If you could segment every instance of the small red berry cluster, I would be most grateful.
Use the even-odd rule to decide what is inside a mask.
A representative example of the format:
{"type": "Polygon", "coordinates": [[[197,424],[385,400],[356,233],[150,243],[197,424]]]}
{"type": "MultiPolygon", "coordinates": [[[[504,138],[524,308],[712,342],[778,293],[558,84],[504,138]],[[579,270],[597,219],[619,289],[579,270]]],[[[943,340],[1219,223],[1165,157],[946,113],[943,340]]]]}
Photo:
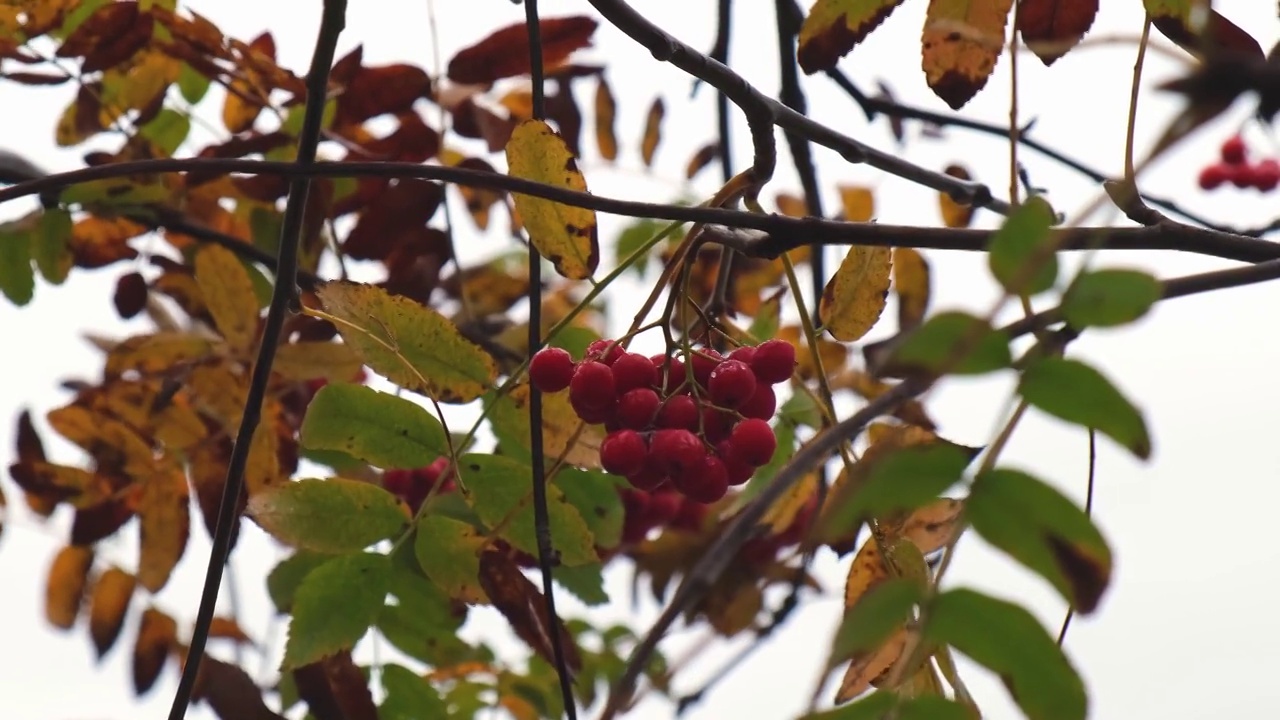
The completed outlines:
{"type": "Polygon", "coordinates": [[[383,474],[382,481],[383,488],[404,500],[415,514],[432,490],[439,484],[439,493],[452,492],[456,487],[453,470],[449,466],[449,458],[442,456],[425,467],[413,469],[390,469],[383,474]]]}
{"type": "Polygon", "coordinates": [[[636,543],[645,539],[651,530],[658,528],[670,528],[692,532],[700,530],[708,513],[708,505],[689,498],[668,485],[650,492],[633,488],[624,488],[620,492],[624,510],[624,521],[621,539],[624,544],[636,543]]]}
{"type": "Polygon", "coordinates": [[[796,364],[794,347],[782,340],[770,340],[756,347],[740,347],[724,357],[711,348],[697,348],[684,359],[662,355],[649,357],[625,351],[613,341],[599,340],[589,345],[585,359],[577,363],[563,349],[545,348],[534,355],[529,368],[530,380],[541,392],[569,390],[569,402],[578,416],[587,423],[604,424],[609,433],[601,445],[601,464],[607,472],[626,477],[634,488],[653,492],[669,483],[684,496],[699,503],[712,503],[724,496],[729,487],[746,483],[757,468],[771,461],[777,442],[769,422],[777,407],[773,385],[789,380],[796,364]]]}
{"type": "Polygon", "coordinates": [[[1269,192],[1280,186],[1280,161],[1270,158],[1254,163],[1248,161],[1246,143],[1238,134],[1224,141],[1220,149],[1220,162],[1204,167],[1199,176],[1199,186],[1205,190],[1213,190],[1229,182],[1240,188],[1254,188],[1260,191],[1269,192]]]}

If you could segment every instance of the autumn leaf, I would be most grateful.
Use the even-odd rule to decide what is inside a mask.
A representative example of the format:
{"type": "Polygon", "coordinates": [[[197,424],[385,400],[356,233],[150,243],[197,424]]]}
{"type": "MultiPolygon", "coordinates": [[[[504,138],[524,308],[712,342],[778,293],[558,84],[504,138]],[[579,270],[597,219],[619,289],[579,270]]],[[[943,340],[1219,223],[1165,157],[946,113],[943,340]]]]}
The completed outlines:
{"type": "Polygon", "coordinates": [[[242,668],[206,655],[201,661],[191,698],[205,703],[220,719],[229,720],[234,718],[246,720],[284,720],[284,716],[275,713],[265,703],[262,691],[251,676],[242,668]]]}
{"type": "Polygon", "coordinates": [[[819,313],[824,329],[838,340],[848,342],[860,339],[875,325],[884,309],[890,282],[891,252],[888,247],[852,246],[838,270],[827,283],[819,304],[819,313]]]}
{"type": "Polygon", "coordinates": [[[343,281],[324,283],[315,290],[326,311],[334,316],[339,332],[349,347],[356,351],[372,369],[405,388],[443,402],[466,403],[481,395],[496,378],[496,365],[490,356],[461,335],[455,325],[436,311],[406,298],[390,295],[375,286],[343,281]]]}
{"type": "Polygon", "coordinates": [[[94,555],[93,547],[74,545],[67,545],[60,549],[53,559],[47,577],[45,599],[45,617],[51,625],[63,630],[70,629],[78,616],[94,555]]]}
{"type": "MultiPolygon", "coordinates": [[[[500,79],[529,73],[529,37],[526,25],[522,22],[501,28],[477,43],[461,50],[449,61],[446,75],[454,82],[463,84],[486,85],[500,79]]],[[[562,62],[577,49],[588,47],[597,24],[595,19],[585,16],[567,16],[556,18],[540,18],[539,25],[544,67],[552,67],[562,62]]]]}
{"type": "Polygon", "coordinates": [[[153,475],[142,481],[142,490],[137,511],[140,519],[139,559],[138,580],[149,592],[156,593],[166,584],[172,571],[184,553],[189,535],[189,488],[181,468],[175,466],[157,467],[153,475]]]}
{"type": "Polygon", "coordinates": [[[661,127],[665,112],[665,108],[662,98],[658,97],[654,99],[648,111],[641,141],[641,154],[645,167],[651,167],[653,162],[656,151],[661,139],[661,127]]]}
{"type": "Polygon", "coordinates": [[[362,367],[362,362],[356,353],[347,345],[333,342],[307,341],[300,341],[293,343],[283,344],[279,347],[272,367],[273,371],[290,380],[305,380],[322,379],[332,382],[344,382],[356,377],[362,367]]]}
{"type": "Polygon", "coordinates": [[[393,537],[403,530],[409,519],[407,507],[401,501],[379,486],[369,483],[341,478],[307,479],[279,484],[249,497],[247,513],[276,539],[299,548],[321,552],[337,553],[360,550],[381,540],[393,537]]]}
{"type": "Polygon", "coordinates": [[[922,39],[922,66],[931,89],[953,109],[959,110],[985,85],[1003,48],[1005,24],[1014,0],[988,0],[984,2],[968,2],[964,0],[931,0],[927,12],[922,39]]]}
{"type": "Polygon", "coordinates": [[[800,29],[797,58],[801,68],[808,74],[833,68],[837,62],[881,23],[903,0],[816,0],[807,15],[800,29]]]}
{"type": "Polygon", "coordinates": [[[1016,28],[1025,44],[1046,66],[1051,65],[1076,45],[1092,26],[1099,7],[1099,0],[1020,0],[1016,17],[1016,28]]]}
{"type": "Polygon", "coordinates": [[[545,661],[555,662],[552,650],[552,633],[558,634],[566,666],[575,673],[582,669],[582,662],[575,642],[560,620],[549,616],[541,593],[508,556],[488,549],[481,556],[479,562],[479,580],[490,600],[510,623],[517,635],[545,661]]]}
{"type": "Polygon", "coordinates": [[[1261,61],[1266,57],[1262,48],[1255,38],[1215,10],[1209,9],[1209,3],[1192,0],[1143,0],[1152,20],[1152,25],[1167,37],[1188,52],[1197,57],[1233,55],[1261,61]],[[1209,11],[1201,17],[1201,10],[1209,11]]]}
{"type": "Polygon", "coordinates": [[[889,671],[902,655],[913,652],[919,641],[918,633],[901,627],[874,651],[857,654],[842,679],[834,699],[837,704],[846,702],[860,695],[870,688],[873,682],[883,674],[889,671]]]}
{"type": "MultiPolygon", "coordinates": [[[[595,211],[515,193],[513,201],[534,246],[551,261],[560,274],[571,279],[585,279],[593,274],[600,260],[595,211]]],[[[587,192],[586,182],[564,140],[542,120],[527,120],[516,127],[506,149],[510,175],[580,192],[587,192]]]]}
{"type": "Polygon", "coordinates": [[[931,295],[931,275],[928,263],[920,252],[911,248],[894,248],[892,252],[893,288],[898,299],[898,316],[899,332],[909,331],[919,326],[927,312],[931,295]]]}
{"type": "Polygon", "coordinates": [[[246,352],[252,347],[258,332],[259,303],[249,273],[236,255],[229,250],[217,245],[210,244],[202,246],[196,256],[194,264],[196,280],[209,311],[212,315],[218,330],[234,350],[246,352]]]}
{"type": "Polygon", "coordinates": [[[149,691],[158,678],[166,659],[177,641],[177,623],[171,616],[155,608],[147,608],[142,614],[133,651],[132,664],[132,676],[135,693],[141,695],[149,691]]]}
{"type": "Polygon", "coordinates": [[[111,349],[107,356],[105,371],[108,376],[118,376],[127,371],[133,370],[146,375],[155,375],[204,359],[212,354],[221,345],[215,338],[211,339],[207,334],[182,331],[159,331],[127,338],[111,349]]]}
{"type": "Polygon", "coordinates": [[[845,220],[851,222],[869,222],[874,215],[875,207],[875,199],[872,189],[864,186],[844,185],[838,185],[837,189],[840,195],[843,214],[845,220]]]}
{"type": "Polygon", "coordinates": [[[89,615],[89,624],[90,634],[98,658],[103,657],[114,644],[118,637],[137,584],[136,579],[133,575],[117,567],[111,567],[102,573],[94,584],[90,598],[89,615]]]}
{"type": "Polygon", "coordinates": [[[602,158],[611,162],[617,159],[618,148],[615,127],[616,101],[604,76],[604,74],[597,75],[597,84],[594,99],[594,124],[597,146],[602,158]]]}

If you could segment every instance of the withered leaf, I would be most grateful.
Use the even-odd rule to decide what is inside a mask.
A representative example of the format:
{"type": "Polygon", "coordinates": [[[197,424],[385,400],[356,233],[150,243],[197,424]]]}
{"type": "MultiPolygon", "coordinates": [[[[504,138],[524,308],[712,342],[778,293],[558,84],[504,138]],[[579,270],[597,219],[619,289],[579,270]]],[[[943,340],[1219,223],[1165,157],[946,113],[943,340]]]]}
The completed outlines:
{"type": "Polygon", "coordinates": [[[142,695],[152,688],[159,675],[170,652],[177,642],[177,623],[171,616],[154,608],[148,608],[143,612],[133,652],[132,665],[132,677],[136,695],[142,695]]]}
{"type": "Polygon", "coordinates": [[[375,67],[361,67],[356,70],[337,99],[334,123],[338,126],[354,125],[383,114],[409,113],[416,99],[429,96],[431,91],[431,80],[425,70],[414,65],[401,63],[375,67]]]}
{"type": "Polygon", "coordinates": [[[651,167],[653,162],[656,151],[661,139],[662,122],[665,115],[665,107],[661,97],[657,97],[651,104],[647,113],[645,125],[641,141],[641,153],[643,161],[646,167],[651,167]]]}
{"type": "MultiPolygon", "coordinates": [[[[529,73],[529,39],[525,24],[521,22],[497,30],[479,42],[460,51],[448,62],[447,77],[456,83],[484,85],[505,78],[529,73]]],[[[598,21],[588,16],[568,16],[555,18],[542,18],[539,23],[544,67],[554,66],[562,62],[575,50],[589,46],[598,21]]]]}
{"type": "Polygon", "coordinates": [[[138,578],[143,587],[153,593],[158,592],[167,582],[173,569],[184,553],[189,535],[189,490],[183,471],[175,465],[165,466],[158,466],[152,476],[142,481],[142,490],[137,511],[140,519],[139,562],[138,578]]]}
{"type": "Polygon", "coordinates": [[[551,633],[558,633],[566,664],[575,673],[581,670],[582,662],[574,639],[558,618],[553,619],[548,616],[543,596],[537,587],[523,575],[518,566],[505,554],[488,549],[480,557],[479,580],[490,600],[511,624],[517,635],[547,662],[554,663],[551,633]]]}
{"type": "Polygon", "coordinates": [[[991,0],[973,3],[960,3],[932,0],[928,7],[922,38],[922,66],[931,90],[954,109],[960,109],[985,85],[1003,48],[1006,21],[1014,0],[991,0]]]}
{"type": "Polygon", "coordinates": [[[719,145],[714,141],[703,146],[691,157],[686,166],[685,173],[686,179],[692,179],[700,172],[712,162],[719,158],[719,145]]]}
{"type": "Polygon", "coordinates": [[[603,159],[611,162],[616,160],[618,151],[616,132],[614,128],[616,111],[616,102],[603,73],[597,77],[597,84],[594,99],[594,116],[596,140],[598,149],[603,159]]]}
{"type": "Polygon", "coordinates": [[[1076,45],[1092,26],[1099,7],[1099,0],[1019,0],[1016,28],[1027,47],[1046,65],[1051,65],[1076,45]]]}
{"type": "Polygon", "coordinates": [[[903,0],[817,0],[809,11],[800,29],[797,56],[800,67],[808,74],[834,67],[838,60],[871,32],[900,4],[903,0]]]}
{"type": "MultiPolygon", "coordinates": [[[[974,210],[972,206],[959,203],[953,199],[945,192],[939,192],[939,208],[945,225],[950,228],[961,228],[968,227],[972,220],[974,210]]],[[[966,181],[972,179],[967,169],[957,164],[952,164],[945,167],[944,174],[966,181]]]]}
{"type": "Polygon", "coordinates": [[[114,644],[119,635],[131,600],[136,587],[136,580],[133,575],[117,567],[111,567],[102,573],[95,582],[90,598],[89,615],[90,634],[98,658],[104,656],[114,644]]]}
{"type": "Polygon", "coordinates": [[[151,39],[154,17],[148,12],[141,12],[137,2],[128,1],[102,4],[69,35],[65,39],[57,52],[57,57],[84,57],[81,72],[89,73],[110,68],[128,59],[151,39]]]}
{"type": "Polygon", "coordinates": [[[912,248],[894,248],[892,255],[892,278],[893,288],[898,299],[898,320],[899,332],[907,332],[919,326],[927,312],[931,295],[931,278],[930,269],[927,261],[920,252],[912,248]]]}
{"type": "Polygon", "coordinates": [[[70,629],[74,624],[79,612],[95,552],[89,546],[67,545],[60,549],[52,561],[46,581],[45,604],[45,617],[51,625],[63,630],[70,629]]]}
{"type": "Polygon", "coordinates": [[[443,187],[438,183],[413,179],[401,179],[385,191],[379,194],[362,212],[356,224],[342,245],[345,254],[352,258],[382,260],[390,256],[406,233],[425,225],[435,213],[444,197],[443,187]]]}
{"type": "Polygon", "coordinates": [[[828,282],[820,300],[819,313],[824,327],[835,339],[847,342],[860,339],[877,323],[885,307],[890,282],[891,266],[891,249],[880,246],[852,246],[838,270],[828,282]]]}
{"type": "Polygon", "coordinates": [[[258,331],[259,305],[249,272],[234,253],[221,246],[209,244],[202,247],[195,256],[195,277],[207,307],[214,319],[217,328],[234,351],[248,352],[256,339],[258,331]]]}
{"type": "Polygon", "coordinates": [[[258,686],[246,671],[237,666],[206,655],[201,661],[193,691],[192,699],[206,702],[220,720],[285,720],[282,716],[269,709],[258,686]]]}

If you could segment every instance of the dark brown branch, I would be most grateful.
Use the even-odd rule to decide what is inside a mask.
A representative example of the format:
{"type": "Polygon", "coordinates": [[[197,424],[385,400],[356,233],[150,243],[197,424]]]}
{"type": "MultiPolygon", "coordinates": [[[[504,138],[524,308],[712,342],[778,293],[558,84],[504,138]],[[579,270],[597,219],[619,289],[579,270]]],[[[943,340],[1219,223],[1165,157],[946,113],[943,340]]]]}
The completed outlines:
{"type": "MultiPolygon", "coordinates": [[[[237,514],[244,487],[243,478],[254,432],[259,422],[273,362],[290,305],[297,302],[296,270],[298,249],[310,181],[310,177],[296,176],[291,182],[283,219],[276,268],[275,283],[242,417],[228,464],[228,469],[212,540],[212,547],[194,628],[179,684],[169,714],[169,720],[182,720],[189,705],[215,610],[224,568],[229,555],[232,538],[239,519],[237,514]]],[[[299,134],[296,163],[302,168],[314,162],[320,135],[330,69],[333,63],[336,43],[345,23],[346,0],[324,0],[321,24],[306,82],[307,93],[303,124],[299,134]]]]}
{"type": "MultiPolygon", "coordinates": [[[[707,224],[710,237],[757,257],[775,257],[788,250],[808,243],[869,245],[983,252],[992,230],[931,228],[860,223],[745,212],[727,209],[638,202],[594,195],[496,173],[455,167],[382,162],[318,162],[304,167],[288,162],[239,159],[185,158],[148,160],[91,167],[44,177],[0,190],[0,203],[93,180],[154,173],[201,171],[293,177],[410,177],[526,194],[615,215],[707,224]],[[733,229],[754,230],[758,233],[737,232],[733,229]]],[[[1060,249],[1175,250],[1246,262],[1258,262],[1280,258],[1280,244],[1246,236],[1174,223],[1149,227],[1094,227],[1054,231],[1074,234],[1061,240],[1060,249]]]]}
{"type": "Polygon", "coordinates": [[[906,162],[897,156],[879,151],[808,118],[760,92],[740,75],[676,39],[646,19],[622,0],[590,0],[591,4],[608,21],[651,52],[656,59],[668,62],[721,90],[743,111],[751,128],[755,150],[755,180],[762,185],[772,176],[776,160],[772,129],[774,125],[835,151],[849,162],[863,163],[918,184],[946,193],[958,202],[990,209],[1001,214],[1009,213],[1009,203],[993,197],[989,188],[981,183],[965,181],[906,162]]]}

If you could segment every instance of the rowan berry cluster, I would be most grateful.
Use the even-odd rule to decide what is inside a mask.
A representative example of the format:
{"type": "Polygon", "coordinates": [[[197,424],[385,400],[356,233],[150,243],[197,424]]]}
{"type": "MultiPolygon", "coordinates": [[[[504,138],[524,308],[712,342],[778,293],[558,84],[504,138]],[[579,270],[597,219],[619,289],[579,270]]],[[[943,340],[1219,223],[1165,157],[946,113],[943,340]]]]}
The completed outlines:
{"type": "Polygon", "coordinates": [[[1220,149],[1220,162],[1204,167],[1199,176],[1199,186],[1205,190],[1212,190],[1229,182],[1240,188],[1253,188],[1265,192],[1273,191],[1280,183],[1280,161],[1270,158],[1255,162],[1248,161],[1246,144],[1238,134],[1224,141],[1220,149]]]}
{"type": "Polygon", "coordinates": [[[404,500],[414,513],[418,511],[425,499],[439,483],[439,493],[452,492],[456,487],[453,470],[449,466],[449,459],[443,456],[424,467],[413,469],[390,469],[383,474],[382,481],[383,488],[404,500]]]}
{"type": "Polygon", "coordinates": [[[709,506],[681,494],[673,487],[668,485],[650,492],[633,488],[626,488],[620,491],[624,510],[624,521],[621,541],[627,544],[640,542],[654,529],[667,527],[696,533],[701,528],[708,511],[709,506]]]}
{"type": "Polygon", "coordinates": [[[741,485],[773,457],[777,438],[768,422],[777,408],[773,386],[790,378],[796,364],[794,348],[785,341],[771,340],[755,347],[741,347],[724,356],[710,348],[697,348],[683,358],[661,355],[649,357],[625,351],[613,341],[599,340],[591,344],[584,359],[576,363],[564,349],[547,348],[536,353],[529,366],[530,381],[543,392],[557,392],[568,389],[570,403],[577,415],[586,422],[605,425],[608,433],[600,448],[603,469],[626,478],[635,489],[651,492],[669,486],[697,503],[712,503],[724,496],[730,486],[741,485]]]}

